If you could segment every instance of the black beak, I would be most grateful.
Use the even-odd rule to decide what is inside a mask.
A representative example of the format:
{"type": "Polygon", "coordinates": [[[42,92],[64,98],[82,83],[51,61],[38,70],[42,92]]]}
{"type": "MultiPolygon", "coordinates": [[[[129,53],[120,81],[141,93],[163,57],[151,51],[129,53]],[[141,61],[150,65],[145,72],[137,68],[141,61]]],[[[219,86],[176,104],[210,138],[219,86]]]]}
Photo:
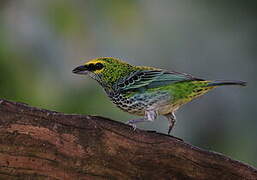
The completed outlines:
{"type": "Polygon", "coordinates": [[[76,67],[75,70],[74,68],[72,72],[76,74],[87,74],[88,73],[88,69],[86,65],[81,65],[83,66],[76,67]]]}

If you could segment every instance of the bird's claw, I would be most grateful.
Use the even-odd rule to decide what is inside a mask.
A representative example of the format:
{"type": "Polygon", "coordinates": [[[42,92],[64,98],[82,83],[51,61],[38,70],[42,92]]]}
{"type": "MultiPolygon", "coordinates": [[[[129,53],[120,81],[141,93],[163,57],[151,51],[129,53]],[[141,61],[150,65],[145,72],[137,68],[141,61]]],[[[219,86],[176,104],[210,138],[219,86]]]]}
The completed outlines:
{"type": "Polygon", "coordinates": [[[136,124],[130,121],[128,121],[125,123],[131,126],[132,126],[132,127],[135,132],[136,128],[136,124]]]}

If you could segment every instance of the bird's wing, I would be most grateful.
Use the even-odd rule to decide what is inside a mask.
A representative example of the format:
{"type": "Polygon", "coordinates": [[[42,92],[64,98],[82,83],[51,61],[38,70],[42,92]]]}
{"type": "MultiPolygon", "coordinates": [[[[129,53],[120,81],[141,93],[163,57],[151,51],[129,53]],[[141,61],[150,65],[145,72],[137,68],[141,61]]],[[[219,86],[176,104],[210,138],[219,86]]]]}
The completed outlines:
{"type": "Polygon", "coordinates": [[[121,79],[116,83],[114,88],[119,91],[128,91],[137,89],[142,88],[153,88],[162,86],[170,84],[177,82],[192,80],[201,80],[196,78],[192,76],[187,74],[175,72],[173,71],[170,72],[161,70],[138,70],[121,79]]]}

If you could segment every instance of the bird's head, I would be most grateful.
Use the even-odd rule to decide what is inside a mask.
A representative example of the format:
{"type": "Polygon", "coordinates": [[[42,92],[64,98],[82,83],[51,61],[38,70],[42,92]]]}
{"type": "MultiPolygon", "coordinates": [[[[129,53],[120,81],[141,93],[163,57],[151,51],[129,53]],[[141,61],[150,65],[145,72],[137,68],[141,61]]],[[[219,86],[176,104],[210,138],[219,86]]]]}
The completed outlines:
{"type": "Polygon", "coordinates": [[[136,67],[118,59],[110,57],[102,57],[104,58],[99,58],[93,59],[80,66],[79,66],[73,70],[73,73],[77,74],[81,74],[88,75],[92,78],[96,80],[101,84],[105,84],[110,85],[114,83],[119,79],[124,76],[125,76],[133,71],[136,67]]]}

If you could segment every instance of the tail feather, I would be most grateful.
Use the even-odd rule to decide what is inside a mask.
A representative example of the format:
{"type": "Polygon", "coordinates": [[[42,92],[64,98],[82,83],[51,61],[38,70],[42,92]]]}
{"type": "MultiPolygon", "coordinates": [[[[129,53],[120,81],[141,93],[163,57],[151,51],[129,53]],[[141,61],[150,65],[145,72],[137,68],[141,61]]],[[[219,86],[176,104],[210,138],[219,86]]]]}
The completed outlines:
{"type": "Polygon", "coordinates": [[[212,81],[209,83],[208,83],[207,87],[219,86],[228,85],[235,85],[246,86],[246,82],[242,81],[235,81],[231,80],[233,81],[212,81]]]}

